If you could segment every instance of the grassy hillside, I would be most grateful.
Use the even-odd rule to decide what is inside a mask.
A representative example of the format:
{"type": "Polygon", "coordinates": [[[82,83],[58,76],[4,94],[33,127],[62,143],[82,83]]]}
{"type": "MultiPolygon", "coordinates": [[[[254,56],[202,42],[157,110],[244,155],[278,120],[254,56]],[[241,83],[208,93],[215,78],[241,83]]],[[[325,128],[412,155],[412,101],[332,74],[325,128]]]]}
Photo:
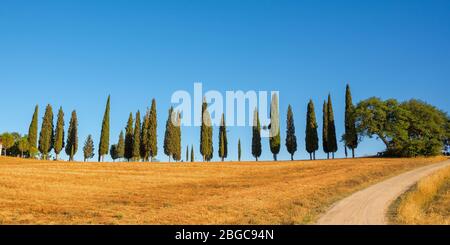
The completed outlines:
{"type": "Polygon", "coordinates": [[[0,223],[7,224],[177,224],[290,224],[311,223],[335,201],[373,183],[410,169],[443,160],[443,158],[387,159],[366,158],[362,159],[279,162],[173,163],[76,163],[42,161],[0,157],[0,223]]]}
{"type": "Polygon", "coordinates": [[[447,167],[421,180],[408,191],[396,200],[390,209],[391,213],[390,217],[391,223],[402,224],[450,224],[450,167],[447,167]]]}

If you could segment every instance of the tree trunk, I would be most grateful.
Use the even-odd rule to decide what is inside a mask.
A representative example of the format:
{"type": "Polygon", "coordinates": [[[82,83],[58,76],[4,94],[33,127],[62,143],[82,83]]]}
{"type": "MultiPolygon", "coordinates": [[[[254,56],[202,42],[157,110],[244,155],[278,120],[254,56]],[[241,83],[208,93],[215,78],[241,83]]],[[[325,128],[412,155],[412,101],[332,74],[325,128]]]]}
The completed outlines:
{"type": "Polygon", "coordinates": [[[353,147],[352,150],[352,158],[355,158],[355,152],[353,147]]]}
{"type": "Polygon", "coordinates": [[[258,157],[254,157],[256,158],[256,161],[258,161],[258,157]]]}
{"type": "Polygon", "coordinates": [[[291,161],[295,160],[293,158],[293,154],[291,154],[291,161]]]}
{"type": "Polygon", "coordinates": [[[311,161],[312,159],[312,153],[309,153],[310,159],[311,161]]]}
{"type": "Polygon", "coordinates": [[[277,155],[275,154],[273,154],[274,161],[277,161],[277,155]]]}
{"type": "Polygon", "coordinates": [[[313,160],[316,160],[315,151],[313,153],[313,160]]]}
{"type": "Polygon", "coordinates": [[[334,156],[334,152],[332,152],[332,159],[336,158],[334,156]]]}
{"type": "Polygon", "coordinates": [[[327,159],[330,159],[329,154],[328,152],[327,155],[327,159]]]}

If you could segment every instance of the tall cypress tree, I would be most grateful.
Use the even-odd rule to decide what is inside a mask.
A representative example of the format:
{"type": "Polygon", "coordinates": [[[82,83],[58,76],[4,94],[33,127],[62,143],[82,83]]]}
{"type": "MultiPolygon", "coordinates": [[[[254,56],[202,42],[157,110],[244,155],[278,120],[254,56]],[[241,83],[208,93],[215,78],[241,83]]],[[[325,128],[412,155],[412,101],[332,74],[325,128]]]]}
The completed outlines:
{"type": "Polygon", "coordinates": [[[355,108],[352,102],[352,97],[350,89],[350,87],[347,83],[346,89],[345,106],[345,132],[344,136],[345,148],[345,152],[347,152],[347,147],[351,149],[352,151],[352,158],[356,157],[355,156],[355,149],[358,145],[358,141],[355,123],[355,108]]]}
{"type": "Polygon", "coordinates": [[[208,110],[207,107],[206,99],[204,99],[202,105],[202,114],[200,140],[200,152],[203,157],[203,161],[209,161],[212,159],[213,155],[213,151],[212,130],[213,132],[211,118],[208,110]]]}
{"type": "Polygon", "coordinates": [[[120,159],[124,158],[125,150],[125,144],[123,131],[121,131],[119,137],[119,139],[117,145],[117,155],[119,159],[120,159]]]}
{"type": "Polygon", "coordinates": [[[78,133],[77,126],[78,128],[77,115],[75,110],[74,110],[71,115],[69,126],[67,133],[67,141],[65,149],[66,154],[69,156],[69,161],[73,161],[73,160],[78,148],[78,133]]]}
{"type": "Polygon", "coordinates": [[[55,131],[55,136],[54,149],[56,157],[56,160],[58,160],[58,156],[64,147],[64,113],[62,109],[62,107],[60,107],[57,117],[57,123],[55,131]]]}
{"type": "Polygon", "coordinates": [[[191,152],[190,156],[191,162],[194,162],[195,161],[194,152],[194,148],[192,144],[191,147],[191,152]]]}
{"type": "Polygon", "coordinates": [[[176,161],[180,161],[181,159],[181,119],[181,115],[179,111],[178,111],[174,114],[176,115],[176,119],[174,127],[174,134],[171,136],[175,137],[173,139],[174,146],[173,159],[176,161]]]}
{"type": "Polygon", "coordinates": [[[317,151],[319,147],[318,132],[317,133],[318,125],[316,119],[315,110],[314,105],[312,100],[310,100],[308,104],[307,111],[306,130],[305,134],[306,134],[305,140],[306,146],[306,150],[310,155],[310,160],[314,159],[315,161],[315,151],[317,151]]]}
{"type": "Polygon", "coordinates": [[[125,141],[124,156],[129,162],[131,158],[132,160],[133,154],[133,136],[134,132],[133,125],[133,116],[131,112],[129,116],[129,117],[125,131],[125,141]]]}
{"type": "Polygon", "coordinates": [[[169,162],[170,162],[175,148],[173,140],[174,140],[174,133],[175,135],[174,128],[174,124],[175,120],[172,118],[174,118],[174,114],[173,107],[170,107],[168,115],[168,118],[166,122],[166,127],[164,141],[164,152],[169,158],[169,162]]]}
{"type": "Polygon", "coordinates": [[[291,105],[288,106],[286,125],[287,123],[286,130],[286,143],[285,143],[287,150],[290,154],[291,156],[291,160],[293,160],[293,156],[297,150],[297,139],[295,133],[295,127],[293,114],[291,105]]]}
{"type": "Polygon", "coordinates": [[[275,92],[272,96],[270,112],[270,129],[269,136],[270,148],[273,155],[273,159],[277,162],[277,154],[279,153],[280,149],[280,132],[279,113],[278,96],[275,92]]]}
{"type": "Polygon", "coordinates": [[[142,160],[143,158],[143,161],[148,161],[149,159],[150,146],[149,137],[149,132],[148,134],[149,126],[149,111],[148,109],[144,117],[142,124],[140,139],[141,144],[140,145],[140,154],[142,160]]]}
{"type": "Polygon", "coordinates": [[[223,162],[226,157],[227,157],[228,151],[227,133],[225,120],[224,115],[223,113],[222,115],[220,128],[219,126],[219,151],[218,149],[219,156],[223,162]]]}
{"type": "Polygon", "coordinates": [[[83,149],[84,161],[85,162],[89,159],[93,158],[95,154],[94,151],[94,143],[91,135],[88,135],[87,139],[85,141],[83,149]]]}
{"type": "Polygon", "coordinates": [[[336,134],[334,116],[333,109],[330,95],[328,95],[328,103],[327,107],[328,111],[328,150],[332,153],[332,157],[334,160],[334,154],[337,150],[338,148],[336,134]]]}
{"type": "Polygon", "coordinates": [[[102,124],[101,135],[99,145],[99,155],[98,162],[103,161],[103,156],[108,154],[109,148],[110,118],[110,96],[108,96],[107,102],[104,115],[102,124]]]}
{"type": "Polygon", "coordinates": [[[258,160],[258,159],[261,155],[262,151],[261,142],[261,137],[260,133],[261,129],[258,111],[255,107],[253,120],[252,135],[252,154],[255,158],[257,162],[258,160]]]}
{"type": "Polygon", "coordinates": [[[140,119],[140,111],[138,110],[136,114],[135,121],[134,131],[133,140],[133,146],[132,157],[134,161],[139,161],[140,157],[140,135],[141,137],[140,130],[141,126],[140,119]]]}
{"type": "MultiPolygon", "coordinates": [[[[30,157],[35,157],[35,154],[36,156],[38,150],[37,146],[38,124],[38,114],[39,108],[38,110],[38,105],[36,105],[35,108],[29,128],[28,135],[29,151],[30,157]]],[[[0,154],[1,156],[1,151],[0,154]]]]}
{"type": "Polygon", "coordinates": [[[241,142],[239,138],[238,141],[238,161],[241,161],[241,142]]]}
{"type": "Polygon", "coordinates": [[[329,141],[328,134],[328,108],[327,103],[328,102],[324,101],[323,108],[323,120],[322,137],[323,152],[327,153],[327,159],[329,159],[329,144],[328,139],[329,141]]]}
{"type": "Polygon", "coordinates": [[[149,156],[152,161],[154,159],[153,158],[157,156],[158,151],[157,144],[157,118],[156,105],[156,101],[157,100],[153,99],[150,111],[149,118],[148,134],[149,148],[149,156]]]}
{"type": "Polygon", "coordinates": [[[52,150],[54,141],[53,120],[53,114],[51,105],[47,105],[43,119],[41,130],[39,138],[39,150],[41,154],[43,159],[48,160],[48,155],[51,150],[52,150]]]}

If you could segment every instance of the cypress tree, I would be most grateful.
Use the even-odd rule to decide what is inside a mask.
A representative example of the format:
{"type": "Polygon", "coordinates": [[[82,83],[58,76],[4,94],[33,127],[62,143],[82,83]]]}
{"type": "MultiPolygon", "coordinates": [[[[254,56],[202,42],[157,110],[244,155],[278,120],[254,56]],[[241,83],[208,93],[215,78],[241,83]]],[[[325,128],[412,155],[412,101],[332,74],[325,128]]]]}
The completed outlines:
{"type": "Polygon", "coordinates": [[[110,96],[108,96],[107,102],[103,119],[101,133],[99,145],[99,151],[98,162],[103,161],[103,156],[108,154],[109,148],[110,118],[110,96]]]}
{"type": "Polygon", "coordinates": [[[58,156],[64,147],[64,113],[62,109],[62,107],[61,106],[58,112],[56,129],[55,130],[55,136],[54,149],[56,157],[56,160],[58,160],[58,156]]]}
{"type": "Polygon", "coordinates": [[[323,121],[322,140],[323,150],[326,154],[327,152],[327,159],[329,159],[329,146],[328,139],[329,141],[328,134],[328,108],[327,103],[328,102],[324,101],[323,108],[323,121]]]}
{"type": "Polygon", "coordinates": [[[318,134],[317,130],[318,126],[316,119],[315,110],[314,105],[312,100],[310,100],[308,104],[307,111],[306,131],[305,133],[306,135],[305,140],[306,146],[306,150],[310,155],[310,160],[314,159],[315,161],[315,151],[317,151],[319,147],[318,134]]]}
{"type": "Polygon", "coordinates": [[[53,147],[54,138],[53,125],[53,114],[51,105],[47,105],[43,119],[41,130],[39,138],[39,150],[41,154],[43,159],[48,160],[48,155],[51,150],[53,147]]]}
{"type": "Polygon", "coordinates": [[[66,154],[69,156],[69,161],[73,161],[78,148],[78,133],[77,126],[78,128],[77,115],[75,109],[72,113],[67,134],[67,141],[65,149],[66,154]]]}
{"type": "Polygon", "coordinates": [[[351,149],[352,151],[352,158],[356,157],[355,156],[355,149],[358,145],[358,141],[355,123],[355,108],[352,102],[352,97],[350,89],[350,87],[347,83],[346,89],[345,110],[345,132],[344,136],[345,148],[346,153],[347,151],[347,147],[351,149]]]}
{"type": "Polygon", "coordinates": [[[125,149],[125,144],[123,131],[121,131],[119,137],[119,139],[117,145],[117,155],[119,159],[125,158],[124,157],[125,149]]]}
{"type": "Polygon", "coordinates": [[[157,146],[157,118],[156,105],[156,101],[157,100],[153,99],[150,111],[149,118],[148,134],[149,148],[149,156],[152,161],[154,159],[153,158],[157,156],[158,149],[157,146]]]}
{"type": "Polygon", "coordinates": [[[297,139],[295,133],[295,127],[293,114],[291,105],[288,106],[286,125],[287,123],[286,130],[286,143],[285,143],[287,150],[290,154],[291,156],[291,160],[293,160],[293,156],[297,150],[297,139]]]}
{"type": "Polygon", "coordinates": [[[140,143],[141,141],[140,148],[141,146],[140,153],[141,159],[145,160],[143,161],[148,161],[149,159],[150,146],[149,137],[149,132],[148,134],[149,126],[149,111],[148,109],[144,117],[140,134],[141,133],[140,138],[141,136],[140,143]]]}
{"type": "Polygon", "coordinates": [[[213,155],[213,149],[212,132],[213,134],[212,124],[209,112],[208,113],[206,99],[203,100],[202,109],[202,117],[200,139],[200,152],[203,157],[203,161],[209,161],[212,159],[213,155]]]}
{"type": "Polygon", "coordinates": [[[328,151],[332,153],[332,157],[334,160],[334,154],[337,150],[338,148],[336,134],[335,126],[334,115],[332,106],[331,97],[332,96],[328,95],[328,103],[327,107],[328,111],[328,151]]]}
{"type": "Polygon", "coordinates": [[[261,129],[258,111],[255,107],[254,114],[252,132],[252,154],[255,158],[257,162],[258,160],[262,152],[261,141],[261,137],[260,133],[261,129]]]}
{"type": "MultiPolygon", "coordinates": [[[[30,157],[35,157],[36,154],[38,150],[37,145],[38,125],[38,114],[39,108],[38,110],[38,105],[36,105],[35,108],[29,128],[28,134],[29,150],[30,157]]],[[[0,154],[1,156],[1,151],[0,154]]]]}
{"type": "Polygon", "coordinates": [[[227,138],[226,125],[224,115],[223,113],[222,115],[220,128],[219,126],[219,147],[218,154],[219,152],[219,157],[221,157],[221,160],[224,161],[224,160],[227,156],[228,150],[227,144],[228,146],[227,138]]]}
{"type": "Polygon", "coordinates": [[[194,162],[195,160],[194,153],[194,149],[192,144],[191,148],[191,152],[190,156],[191,162],[194,162]]]}
{"type": "Polygon", "coordinates": [[[270,148],[273,155],[273,159],[277,162],[277,154],[279,153],[280,149],[280,132],[279,113],[278,96],[275,92],[272,96],[270,112],[270,129],[269,136],[270,148]]]}
{"type": "Polygon", "coordinates": [[[133,140],[133,146],[132,157],[134,161],[139,161],[140,157],[140,135],[141,137],[140,130],[141,126],[140,119],[140,111],[138,110],[136,114],[135,121],[134,131],[133,140]]]}
{"type": "Polygon", "coordinates": [[[241,142],[239,138],[238,141],[238,161],[241,161],[241,142]]]}
{"type": "Polygon", "coordinates": [[[181,159],[181,115],[179,111],[175,113],[176,117],[175,125],[174,126],[173,131],[174,129],[173,140],[174,146],[173,159],[176,161],[180,161],[181,159]]]}
{"type": "Polygon", "coordinates": [[[186,160],[184,161],[188,162],[189,160],[189,148],[187,144],[186,149],[186,160]]]}
{"type": "Polygon", "coordinates": [[[85,162],[89,159],[93,158],[94,156],[94,143],[91,135],[88,135],[87,139],[85,141],[83,149],[84,161],[85,162]]]}
{"type": "Polygon", "coordinates": [[[125,141],[124,156],[127,160],[128,162],[133,156],[133,136],[134,132],[133,125],[133,116],[131,112],[129,116],[129,117],[125,131],[125,141]]]}
{"type": "Polygon", "coordinates": [[[175,148],[173,140],[174,140],[174,124],[175,120],[173,120],[174,116],[173,107],[170,107],[168,115],[168,118],[166,122],[166,127],[164,141],[164,152],[169,158],[169,162],[170,162],[175,148]]]}

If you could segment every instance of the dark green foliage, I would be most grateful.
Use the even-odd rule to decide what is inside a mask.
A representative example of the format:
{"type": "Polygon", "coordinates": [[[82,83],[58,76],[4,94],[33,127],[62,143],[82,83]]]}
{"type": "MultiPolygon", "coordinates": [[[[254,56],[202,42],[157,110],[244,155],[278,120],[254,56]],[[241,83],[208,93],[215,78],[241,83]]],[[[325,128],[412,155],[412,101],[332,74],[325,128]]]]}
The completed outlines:
{"type": "MultiPolygon", "coordinates": [[[[35,157],[38,151],[37,145],[38,125],[38,114],[39,108],[38,110],[38,105],[36,105],[35,108],[33,115],[32,120],[29,127],[28,135],[29,149],[29,153],[31,157],[35,157]]],[[[1,156],[1,151],[0,154],[1,156]]]]}
{"type": "Polygon", "coordinates": [[[65,151],[66,153],[69,157],[69,161],[73,161],[78,148],[78,131],[77,127],[78,127],[77,115],[75,110],[74,110],[71,115],[69,126],[67,133],[67,142],[65,147],[65,151]]]}
{"type": "Polygon", "coordinates": [[[205,98],[202,104],[202,115],[200,139],[200,152],[203,157],[203,161],[209,161],[212,159],[213,155],[213,141],[212,139],[213,135],[213,131],[211,118],[208,110],[207,109],[207,104],[205,98]]]}
{"type": "Polygon", "coordinates": [[[239,138],[238,141],[238,161],[241,161],[241,142],[239,138]]]}
{"type": "Polygon", "coordinates": [[[148,142],[149,148],[149,156],[152,161],[154,159],[153,158],[157,156],[158,151],[157,144],[157,121],[156,102],[153,98],[149,116],[149,121],[148,134],[149,134],[148,138],[149,144],[148,142]]]}
{"type": "Polygon", "coordinates": [[[285,144],[288,152],[289,152],[291,156],[291,160],[293,160],[293,156],[297,150],[297,139],[295,133],[295,127],[293,114],[291,105],[288,106],[286,125],[286,140],[285,144]]]}
{"type": "Polygon", "coordinates": [[[227,130],[224,116],[222,113],[221,124],[219,128],[219,151],[218,149],[219,156],[223,162],[226,157],[227,157],[228,153],[227,131],[227,130]]]}
{"type": "Polygon", "coordinates": [[[181,159],[181,116],[180,112],[176,112],[175,115],[176,116],[175,123],[173,130],[174,130],[174,134],[172,136],[174,137],[172,143],[173,141],[174,146],[173,159],[176,161],[180,161],[181,159]]]}
{"type": "Polygon", "coordinates": [[[270,148],[273,155],[274,160],[276,161],[277,159],[277,154],[279,153],[280,149],[280,132],[279,113],[278,96],[276,93],[272,95],[270,114],[270,131],[269,136],[270,148]]]}
{"type": "Polygon", "coordinates": [[[114,163],[115,161],[115,160],[119,158],[119,155],[117,150],[117,146],[118,145],[114,144],[112,146],[111,144],[110,151],[110,155],[113,160],[114,163]]]}
{"type": "Polygon", "coordinates": [[[99,146],[99,151],[98,162],[103,161],[103,156],[107,154],[108,154],[109,147],[110,129],[110,96],[108,96],[107,102],[103,119],[100,139],[99,146]]]}
{"type": "Polygon", "coordinates": [[[149,110],[147,110],[142,123],[142,126],[140,134],[140,156],[144,161],[148,161],[149,159],[150,148],[149,133],[148,134],[149,126],[149,110]]]}
{"type": "Polygon", "coordinates": [[[42,156],[42,158],[47,160],[49,152],[52,150],[54,141],[53,122],[53,114],[51,105],[47,105],[43,119],[41,130],[39,138],[39,150],[42,156]]]}
{"type": "Polygon", "coordinates": [[[332,153],[332,157],[334,160],[334,154],[338,149],[336,134],[335,123],[333,109],[332,104],[331,97],[332,96],[328,95],[328,103],[327,107],[328,111],[327,115],[328,117],[328,150],[332,153]]]}
{"type": "Polygon", "coordinates": [[[62,109],[62,107],[61,106],[58,112],[56,129],[55,130],[55,137],[54,148],[56,160],[58,160],[58,156],[64,147],[64,113],[62,109]]]}
{"type": "Polygon", "coordinates": [[[94,143],[91,135],[88,135],[87,139],[86,139],[84,144],[83,151],[84,160],[85,162],[89,159],[93,158],[94,156],[94,143]]]}
{"type": "Polygon", "coordinates": [[[312,100],[310,100],[307,107],[307,112],[306,129],[305,136],[306,134],[305,141],[306,150],[310,155],[310,160],[315,159],[315,152],[319,149],[318,128],[317,120],[316,119],[315,108],[312,100]]]}
{"type": "Polygon", "coordinates": [[[194,148],[192,144],[191,148],[191,152],[190,156],[191,162],[194,162],[195,161],[194,152],[194,148]]]}
{"type": "Polygon", "coordinates": [[[117,156],[119,159],[124,158],[125,150],[125,143],[123,131],[121,131],[119,136],[119,140],[118,141],[116,151],[117,149],[117,156]]]}
{"type": "Polygon", "coordinates": [[[322,142],[323,150],[326,154],[327,152],[327,158],[329,158],[329,152],[328,133],[328,108],[327,103],[328,102],[324,101],[323,106],[323,118],[322,137],[322,142]]]}
{"type": "Polygon", "coordinates": [[[185,161],[188,162],[189,160],[189,148],[190,147],[186,146],[186,157],[185,161]]]}
{"type": "Polygon", "coordinates": [[[416,156],[431,156],[440,154],[444,146],[444,141],[449,134],[448,129],[448,115],[435,107],[419,100],[412,100],[400,103],[393,99],[382,101],[381,99],[372,97],[359,103],[356,108],[356,120],[357,130],[360,135],[371,137],[375,136],[382,140],[386,147],[386,151],[385,155],[390,156],[415,157],[416,156]]]}
{"type": "Polygon", "coordinates": [[[141,112],[137,111],[135,119],[134,131],[133,138],[133,144],[132,157],[134,161],[139,161],[140,157],[140,137],[141,135],[140,130],[141,126],[140,119],[140,113],[141,112]]]}
{"type": "Polygon", "coordinates": [[[125,141],[124,156],[129,162],[131,158],[132,160],[133,154],[133,136],[134,132],[133,125],[133,116],[131,112],[129,116],[129,117],[125,131],[125,141]]]}
{"type": "Polygon", "coordinates": [[[262,151],[261,140],[261,134],[260,136],[261,129],[258,111],[255,107],[253,120],[252,135],[252,154],[255,158],[257,162],[258,160],[258,159],[261,155],[262,151]]]}
{"type": "Polygon", "coordinates": [[[174,122],[176,121],[175,116],[176,116],[174,110],[173,112],[173,107],[171,107],[168,114],[168,118],[166,122],[166,127],[164,141],[164,152],[169,158],[169,162],[171,161],[171,157],[172,157],[175,150],[175,143],[173,142],[175,138],[175,129],[174,122]]]}
{"type": "MultiPolygon", "coordinates": [[[[358,139],[355,122],[355,108],[352,101],[352,97],[349,85],[348,84],[346,88],[345,107],[345,133],[343,139],[345,143],[345,148],[349,147],[352,151],[352,156],[354,159],[355,155],[354,152],[358,145],[358,139]]],[[[347,152],[347,149],[345,149],[345,152],[347,152]]]]}

